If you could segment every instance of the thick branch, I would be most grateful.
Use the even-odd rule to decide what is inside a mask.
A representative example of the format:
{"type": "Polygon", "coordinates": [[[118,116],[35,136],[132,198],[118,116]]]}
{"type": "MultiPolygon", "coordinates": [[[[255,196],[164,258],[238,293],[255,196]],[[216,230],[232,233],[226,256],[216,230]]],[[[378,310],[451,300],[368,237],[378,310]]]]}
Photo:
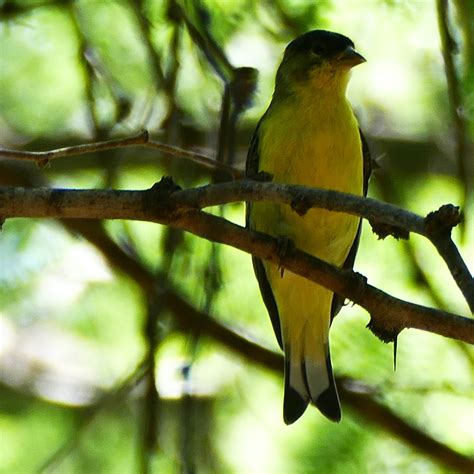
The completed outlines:
{"type": "Polygon", "coordinates": [[[459,213],[456,207],[449,205],[441,207],[439,211],[432,213],[425,218],[416,214],[393,205],[376,200],[330,190],[317,189],[304,186],[288,185],[248,180],[242,180],[199,187],[174,193],[171,198],[174,206],[197,209],[238,201],[270,201],[290,205],[296,212],[303,214],[310,208],[315,207],[352,214],[365,218],[372,223],[383,224],[394,230],[396,236],[403,231],[414,232],[429,239],[444,260],[473,313],[474,313],[474,279],[450,236],[451,229],[458,221],[459,213]]]}
{"type": "Polygon", "coordinates": [[[210,240],[230,245],[299,274],[331,290],[348,298],[366,309],[370,314],[372,319],[371,328],[381,337],[391,340],[404,328],[415,328],[425,330],[474,344],[474,320],[469,319],[445,312],[406,302],[390,295],[368,284],[364,277],[356,273],[343,270],[296,249],[289,249],[284,257],[279,255],[279,241],[267,235],[247,230],[218,217],[200,212],[194,212],[182,217],[175,225],[178,227],[210,240]]]}
{"type": "Polygon", "coordinates": [[[311,206],[357,215],[379,224],[384,224],[395,229],[401,229],[423,235],[432,242],[446,263],[452,275],[462,292],[472,312],[474,312],[474,280],[460,254],[450,237],[450,230],[458,209],[453,206],[443,206],[439,212],[430,214],[427,219],[390,204],[371,199],[330,190],[318,189],[294,185],[287,185],[249,180],[240,180],[180,191],[176,191],[177,187],[166,188],[166,183],[149,191],[73,190],[43,190],[27,191],[11,188],[5,188],[0,195],[0,215],[7,217],[71,217],[76,218],[149,220],[169,225],[177,214],[183,214],[187,211],[231,202],[268,200],[291,205],[298,213],[305,213],[311,206]],[[161,215],[155,221],[157,211],[161,215]],[[58,208],[60,202],[62,207],[58,208]]]}
{"type": "Polygon", "coordinates": [[[163,224],[182,229],[209,240],[229,245],[284,267],[352,300],[366,309],[372,316],[371,329],[385,340],[392,340],[402,329],[411,327],[428,331],[474,344],[474,321],[449,313],[406,302],[389,295],[368,284],[364,278],[356,273],[345,271],[296,249],[289,249],[286,255],[279,256],[278,239],[242,228],[223,219],[200,211],[180,208],[169,196],[174,194],[172,189],[165,189],[161,186],[148,191],[93,191],[3,188],[0,193],[0,215],[4,217],[41,217],[66,218],[123,219],[144,220],[163,224]]]}
{"type": "Polygon", "coordinates": [[[432,213],[426,218],[388,203],[331,190],[319,189],[302,186],[263,182],[248,180],[240,180],[179,191],[170,196],[174,205],[197,209],[238,201],[271,201],[289,205],[298,213],[303,214],[310,208],[316,207],[334,211],[344,212],[362,217],[372,223],[383,224],[393,229],[416,233],[429,239],[445,261],[453,277],[466,299],[473,313],[474,311],[474,281],[457,248],[451,240],[450,231],[459,216],[458,208],[450,205],[442,206],[439,211],[432,213]]]}
{"type": "MultiPolygon", "coordinates": [[[[208,186],[186,191],[179,199],[190,206],[199,208],[244,200],[250,201],[267,200],[289,204],[298,212],[303,213],[312,207],[319,207],[358,215],[374,222],[387,224],[395,229],[418,233],[430,239],[446,263],[452,275],[462,292],[473,314],[474,312],[474,280],[458,251],[452,242],[449,233],[440,238],[438,234],[434,240],[431,233],[426,230],[425,222],[422,217],[392,205],[328,190],[320,190],[299,186],[280,185],[273,183],[255,183],[251,181],[236,182],[224,183],[215,188],[208,186]]],[[[149,140],[148,132],[145,131],[136,136],[120,139],[68,147],[43,152],[29,152],[0,149],[0,155],[7,158],[32,161],[45,164],[52,159],[132,146],[146,146],[179,158],[185,158],[212,169],[219,169],[236,178],[244,176],[243,172],[207,156],[149,140]]]]}
{"type": "Polygon", "coordinates": [[[290,205],[298,214],[303,214],[311,208],[316,207],[334,211],[343,212],[363,217],[370,221],[374,221],[420,234],[425,235],[424,218],[416,214],[393,205],[372,199],[336,191],[305,186],[283,184],[246,179],[246,180],[231,181],[214,185],[210,185],[174,192],[170,198],[173,205],[191,209],[199,209],[233,202],[248,201],[246,202],[268,201],[290,205]]]}

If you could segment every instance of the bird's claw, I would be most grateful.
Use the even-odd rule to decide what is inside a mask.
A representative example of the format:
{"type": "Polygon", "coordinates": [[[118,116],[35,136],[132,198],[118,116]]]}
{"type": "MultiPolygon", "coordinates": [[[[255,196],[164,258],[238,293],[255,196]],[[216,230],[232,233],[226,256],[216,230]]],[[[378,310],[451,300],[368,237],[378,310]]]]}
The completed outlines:
{"type": "Polygon", "coordinates": [[[278,268],[281,279],[284,275],[284,270],[283,261],[286,256],[290,250],[295,248],[295,244],[292,240],[288,238],[280,235],[277,239],[277,254],[280,260],[278,268]]]}

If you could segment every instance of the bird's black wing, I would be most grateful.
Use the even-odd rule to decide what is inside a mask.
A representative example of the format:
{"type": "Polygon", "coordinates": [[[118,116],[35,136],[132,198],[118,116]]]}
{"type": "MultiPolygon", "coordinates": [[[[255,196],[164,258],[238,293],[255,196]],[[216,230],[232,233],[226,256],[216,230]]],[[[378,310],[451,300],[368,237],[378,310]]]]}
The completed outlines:
{"type": "MultiPolygon", "coordinates": [[[[365,197],[367,195],[368,185],[372,169],[372,162],[369,148],[366,140],[361,130],[359,129],[362,146],[363,164],[363,192],[365,197]]],[[[358,228],[356,236],[348,255],[342,267],[344,269],[352,270],[357,252],[359,244],[362,225],[362,220],[361,218],[358,228]]],[[[345,297],[335,294],[333,298],[331,310],[331,319],[333,319],[341,309],[344,303],[345,297]]]]}
{"type": "MultiPolygon", "coordinates": [[[[283,349],[280,320],[277,305],[270,285],[267,278],[265,268],[261,259],[252,256],[254,270],[259,286],[263,300],[268,311],[276,338],[281,349],[283,349]]],[[[259,171],[259,132],[261,121],[260,121],[251,140],[246,163],[246,174],[250,177],[255,176],[259,171]]],[[[249,228],[251,227],[250,219],[251,203],[246,203],[246,227],[249,228]]]]}

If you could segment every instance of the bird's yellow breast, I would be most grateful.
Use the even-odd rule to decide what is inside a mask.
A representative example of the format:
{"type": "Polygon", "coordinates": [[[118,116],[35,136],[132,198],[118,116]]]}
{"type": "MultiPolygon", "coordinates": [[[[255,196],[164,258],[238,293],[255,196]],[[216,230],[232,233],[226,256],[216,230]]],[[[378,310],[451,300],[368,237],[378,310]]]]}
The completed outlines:
{"type": "MultiPolygon", "coordinates": [[[[304,185],[347,192],[358,195],[363,194],[363,168],[362,149],[358,126],[350,105],[345,98],[335,101],[319,102],[308,97],[298,101],[290,101],[279,103],[271,107],[261,125],[259,140],[259,169],[271,173],[275,182],[304,185]]],[[[269,203],[256,203],[252,206],[251,220],[255,229],[277,236],[283,236],[292,240],[297,247],[334,264],[343,265],[356,234],[359,219],[355,216],[318,209],[313,209],[303,216],[296,214],[289,206],[269,203]]]]}

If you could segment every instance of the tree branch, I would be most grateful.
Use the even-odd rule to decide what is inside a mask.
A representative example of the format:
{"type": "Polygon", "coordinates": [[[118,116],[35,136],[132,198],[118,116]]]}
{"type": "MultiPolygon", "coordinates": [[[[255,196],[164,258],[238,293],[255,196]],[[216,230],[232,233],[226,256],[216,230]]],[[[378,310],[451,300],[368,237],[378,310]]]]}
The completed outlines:
{"type": "Polygon", "coordinates": [[[138,134],[133,136],[118,139],[103,141],[71,146],[45,151],[24,151],[5,149],[0,148],[0,157],[17,160],[28,161],[32,161],[44,166],[48,164],[50,160],[66,157],[75,156],[127,147],[138,146],[157,150],[162,153],[178,158],[189,160],[210,169],[218,169],[223,171],[236,178],[244,176],[243,172],[225,164],[219,163],[213,158],[203,154],[182,149],[178,147],[160,143],[150,139],[148,131],[144,130],[138,134]]]}
{"type": "MultiPolygon", "coordinates": [[[[22,189],[24,188],[0,188],[0,215],[6,218],[13,217],[89,218],[98,219],[126,219],[150,221],[182,229],[209,240],[230,245],[299,274],[329,289],[350,299],[366,309],[371,315],[370,329],[385,341],[392,341],[402,329],[411,327],[428,331],[474,344],[474,321],[446,312],[406,302],[385,293],[367,283],[365,278],[358,274],[340,269],[297,249],[289,249],[285,255],[280,255],[278,240],[267,235],[245,229],[223,219],[188,206],[181,206],[184,191],[176,192],[176,184],[166,180],[147,191],[22,189]],[[179,196],[173,201],[173,195],[179,196]]],[[[368,200],[374,208],[388,206],[377,201],[336,193],[339,197],[364,203],[368,200]]],[[[414,222],[406,221],[415,228],[419,228],[424,219],[414,214],[414,222]]],[[[253,187],[256,183],[245,181],[245,186],[253,187]]],[[[301,191],[306,189],[296,186],[286,186],[301,191]]],[[[403,211],[401,216],[410,217],[411,213],[403,211]]],[[[320,191],[308,189],[309,194],[320,191]]],[[[332,195],[334,191],[321,191],[332,195]]],[[[267,186],[283,186],[266,183],[267,186]]],[[[364,213],[369,214],[365,207],[364,213]]]]}
{"type": "MultiPolygon", "coordinates": [[[[302,186],[279,185],[274,183],[261,183],[250,181],[225,182],[216,187],[208,186],[186,191],[173,198],[190,207],[202,209],[209,206],[245,200],[250,201],[267,200],[288,204],[302,214],[312,207],[321,207],[329,210],[345,212],[366,218],[373,224],[374,222],[388,225],[392,232],[397,229],[417,233],[426,237],[431,241],[445,261],[453,277],[464,296],[473,314],[474,312],[474,280],[450,236],[450,229],[459,222],[457,221],[430,231],[422,217],[386,203],[328,190],[319,190],[302,186]]],[[[46,151],[34,152],[0,149],[0,156],[12,159],[34,161],[40,164],[47,164],[49,160],[67,156],[73,156],[131,146],[143,146],[153,148],[170,155],[190,160],[211,169],[220,169],[235,178],[243,177],[243,172],[204,155],[150,140],[147,130],[137,135],[121,139],[85,144],[46,151]]],[[[401,234],[393,234],[398,238],[401,234]]]]}
{"type": "Polygon", "coordinates": [[[356,416],[361,416],[365,421],[384,427],[388,432],[397,433],[396,436],[408,443],[417,450],[426,453],[437,462],[457,471],[464,473],[472,473],[474,470],[474,460],[461,454],[447,446],[430,437],[415,427],[408,423],[382,404],[373,398],[368,399],[363,392],[371,388],[362,386],[357,387],[358,383],[348,379],[344,379],[338,382],[339,393],[341,397],[351,408],[356,410],[356,416]],[[360,410],[364,407],[363,411],[360,410]]]}
{"type": "Polygon", "coordinates": [[[290,205],[298,214],[303,214],[312,207],[320,207],[331,211],[344,212],[363,217],[373,224],[388,226],[388,230],[398,235],[403,231],[414,232],[429,239],[441,255],[464,296],[472,312],[474,312],[474,279],[450,237],[451,228],[458,222],[459,216],[458,209],[452,205],[442,206],[439,211],[430,214],[425,218],[390,204],[371,199],[330,190],[317,189],[303,186],[266,183],[250,180],[242,180],[204,186],[192,189],[182,190],[168,180],[146,191],[76,190],[56,190],[48,189],[29,191],[12,188],[4,188],[0,197],[10,202],[10,209],[0,207],[0,214],[4,217],[46,217],[147,220],[167,225],[171,225],[179,216],[195,210],[231,202],[264,200],[290,205]],[[12,199],[16,203],[12,209],[12,199]],[[58,208],[58,200],[62,207],[58,208]]]}
{"type": "Polygon", "coordinates": [[[174,205],[197,209],[238,201],[258,201],[265,200],[289,205],[300,214],[304,214],[309,208],[316,207],[352,214],[365,218],[372,224],[388,226],[388,231],[397,237],[404,234],[404,231],[417,233],[430,240],[444,261],[474,314],[474,279],[451,238],[451,230],[459,221],[459,209],[451,205],[442,206],[437,212],[431,213],[425,218],[416,214],[393,205],[369,198],[365,198],[335,191],[311,188],[305,186],[287,185],[275,183],[265,183],[248,180],[242,180],[223,183],[218,185],[210,185],[177,192],[170,197],[174,205]]]}
{"type": "Polygon", "coordinates": [[[467,169],[466,167],[468,159],[466,141],[466,123],[464,115],[463,104],[460,82],[457,75],[452,53],[456,53],[456,44],[450,32],[449,25],[449,19],[448,4],[447,0],[436,0],[437,8],[438,26],[441,43],[441,50],[444,62],[451,116],[454,130],[455,140],[455,155],[458,167],[458,176],[463,186],[464,194],[464,203],[466,203],[470,191],[467,169]]]}

